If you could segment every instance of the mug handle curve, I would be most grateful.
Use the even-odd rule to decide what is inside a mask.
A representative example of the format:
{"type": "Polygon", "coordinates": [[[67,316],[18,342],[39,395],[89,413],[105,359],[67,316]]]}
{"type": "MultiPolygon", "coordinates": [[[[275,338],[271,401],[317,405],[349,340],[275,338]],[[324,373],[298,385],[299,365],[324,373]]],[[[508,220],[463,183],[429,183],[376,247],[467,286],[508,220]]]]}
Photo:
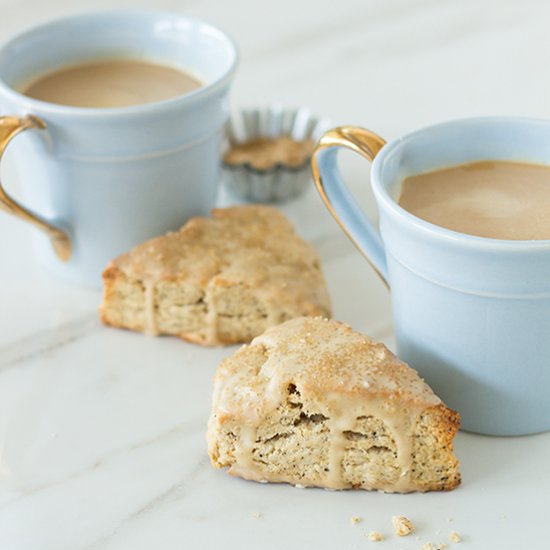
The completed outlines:
{"type": "MultiPolygon", "coordinates": [[[[13,215],[21,219],[30,223],[44,232],[49,236],[53,248],[58,258],[63,261],[68,261],[72,253],[72,246],[70,238],[67,233],[51,224],[37,214],[32,212],[13,199],[5,190],[0,180],[0,208],[13,215]]],[[[9,143],[17,134],[29,129],[45,129],[46,125],[42,120],[36,117],[30,115],[25,117],[5,116],[0,117],[0,161],[9,143]]]]}
{"type": "Polygon", "coordinates": [[[377,229],[359,206],[343,181],[337,166],[337,156],[338,148],[347,148],[365,157],[371,162],[386,143],[383,139],[374,133],[364,128],[349,126],[341,126],[328,131],[321,137],[316,146],[312,156],[312,173],[315,184],[325,204],[332,215],[352,242],[367,260],[389,289],[387,265],[383,242],[377,229]]]}

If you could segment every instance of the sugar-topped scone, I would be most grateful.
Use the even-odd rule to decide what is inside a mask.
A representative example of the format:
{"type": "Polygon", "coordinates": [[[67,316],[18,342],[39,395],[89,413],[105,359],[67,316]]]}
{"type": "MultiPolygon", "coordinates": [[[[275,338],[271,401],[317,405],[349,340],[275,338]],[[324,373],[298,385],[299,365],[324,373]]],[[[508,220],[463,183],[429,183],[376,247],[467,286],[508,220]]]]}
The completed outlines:
{"type": "Polygon", "coordinates": [[[269,206],[239,206],[214,210],[211,218],[194,218],[179,230],[146,242],[111,262],[104,273],[104,296],[100,315],[105,324],[149,333],[176,335],[189,341],[205,345],[218,345],[249,341],[269,327],[298,316],[309,315],[330,316],[330,303],[318,256],[311,246],[296,235],[291,224],[281,212],[269,206]]]}
{"type": "Polygon", "coordinates": [[[354,331],[345,324],[320,318],[297,318],[270,329],[224,361],[219,367],[215,378],[212,409],[207,436],[211,463],[218,468],[229,467],[230,474],[257,481],[286,482],[300,486],[315,486],[333,489],[359,488],[396,492],[451,490],[460,483],[458,461],[453,453],[453,439],[459,427],[459,415],[445,406],[415,371],[395,356],[382,344],[354,331]]]}

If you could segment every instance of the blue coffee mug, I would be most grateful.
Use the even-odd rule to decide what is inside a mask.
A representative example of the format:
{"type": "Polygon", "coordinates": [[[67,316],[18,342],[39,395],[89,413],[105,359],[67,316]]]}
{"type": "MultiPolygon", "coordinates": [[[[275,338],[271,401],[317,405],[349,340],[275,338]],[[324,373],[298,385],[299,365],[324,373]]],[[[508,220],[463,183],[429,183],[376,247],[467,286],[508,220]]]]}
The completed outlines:
{"type": "Polygon", "coordinates": [[[42,25],[13,38],[0,48],[0,107],[4,116],[0,118],[0,156],[12,138],[24,132],[11,147],[22,190],[22,205],[0,183],[0,208],[32,224],[41,231],[34,231],[35,249],[43,264],[66,280],[98,286],[101,282],[101,272],[110,259],[149,238],[178,228],[192,216],[207,215],[215,203],[220,176],[221,150],[224,127],[229,114],[228,93],[239,60],[236,45],[226,34],[208,23],[176,13],[136,10],[117,10],[75,16],[42,25]],[[54,104],[28,97],[20,92],[20,83],[65,66],[111,58],[143,59],[188,71],[204,83],[199,89],[163,101],[119,108],[85,108],[54,104]]]}
{"type": "Polygon", "coordinates": [[[343,127],[328,131],[319,141],[312,160],[312,169],[316,185],[330,211],[357,247],[368,259],[391,290],[394,323],[398,355],[416,369],[448,405],[460,412],[464,430],[495,435],[520,435],[550,430],[550,240],[521,241],[492,239],[463,234],[429,223],[404,210],[398,203],[401,184],[406,177],[450,166],[484,160],[500,160],[550,164],[550,122],[507,117],[487,117],[448,122],[417,131],[386,144],[379,136],[363,128],[343,127]],[[337,151],[341,146],[359,153],[371,161],[371,184],[380,214],[379,232],[359,207],[341,179],[337,166],[337,151]]]}

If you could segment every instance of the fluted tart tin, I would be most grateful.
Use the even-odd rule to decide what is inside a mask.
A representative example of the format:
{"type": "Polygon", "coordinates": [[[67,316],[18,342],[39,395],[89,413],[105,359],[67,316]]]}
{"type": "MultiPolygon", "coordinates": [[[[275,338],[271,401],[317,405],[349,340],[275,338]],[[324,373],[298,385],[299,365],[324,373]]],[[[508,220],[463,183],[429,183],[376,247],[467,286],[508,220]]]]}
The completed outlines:
{"type": "Polygon", "coordinates": [[[230,193],[248,201],[258,203],[267,203],[282,202],[301,194],[311,184],[310,160],[314,145],[319,138],[330,126],[330,122],[326,119],[315,116],[306,108],[290,109],[275,105],[262,109],[245,109],[235,114],[227,124],[226,147],[223,163],[224,183],[230,193]]]}

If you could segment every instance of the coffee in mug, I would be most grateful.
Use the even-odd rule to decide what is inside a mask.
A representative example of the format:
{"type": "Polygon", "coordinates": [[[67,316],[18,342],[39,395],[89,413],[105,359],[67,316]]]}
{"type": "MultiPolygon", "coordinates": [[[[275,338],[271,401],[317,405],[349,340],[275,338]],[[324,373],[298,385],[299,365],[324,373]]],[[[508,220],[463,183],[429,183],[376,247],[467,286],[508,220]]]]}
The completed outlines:
{"type": "Polygon", "coordinates": [[[462,233],[487,238],[513,240],[541,240],[550,239],[550,166],[504,161],[490,161],[486,160],[454,166],[408,177],[403,181],[398,202],[401,207],[418,217],[436,225],[462,233]]]}
{"type": "Polygon", "coordinates": [[[203,85],[199,79],[187,72],[178,68],[137,59],[101,59],[96,61],[67,66],[47,73],[17,86],[18,90],[26,96],[46,102],[68,106],[94,108],[118,108],[139,105],[161,101],[182,95],[197,89],[203,85]]]}

